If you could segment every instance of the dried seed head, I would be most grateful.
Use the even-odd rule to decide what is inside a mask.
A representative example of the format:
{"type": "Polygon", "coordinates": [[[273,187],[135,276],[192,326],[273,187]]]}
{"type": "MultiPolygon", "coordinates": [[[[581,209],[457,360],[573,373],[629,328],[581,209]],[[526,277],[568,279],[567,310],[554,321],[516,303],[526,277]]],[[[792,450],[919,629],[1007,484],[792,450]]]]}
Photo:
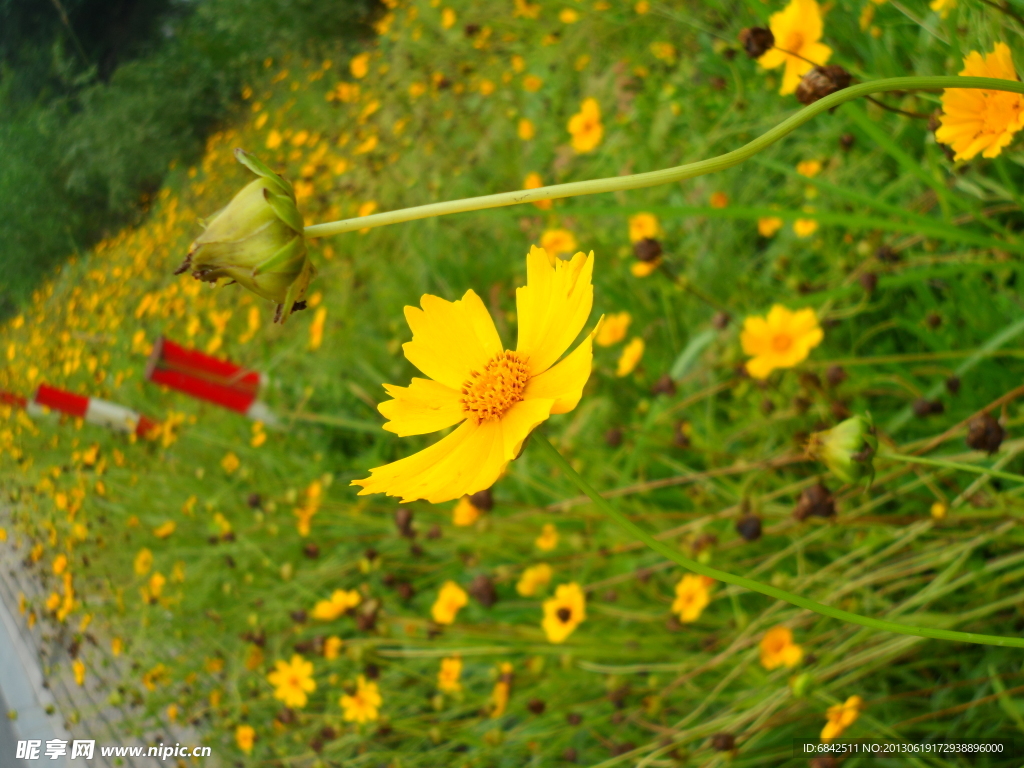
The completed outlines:
{"type": "Polygon", "coordinates": [[[412,511],[404,507],[398,507],[395,512],[394,519],[396,527],[400,536],[412,539],[416,535],[412,528],[413,518],[414,516],[412,511]]]}
{"type": "Polygon", "coordinates": [[[855,136],[851,133],[845,133],[840,137],[839,141],[841,149],[848,152],[855,144],[855,136]]]}
{"type": "Polygon", "coordinates": [[[605,432],[605,441],[608,446],[614,448],[620,446],[623,440],[623,430],[618,427],[614,427],[605,432]]]}
{"type": "Polygon", "coordinates": [[[740,43],[749,58],[754,59],[760,58],[769,50],[774,47],[775,39],[771,30],[767,28],[757,27],[750,27],[741,30],[738,37],[740,43]]]}
{"type": "Polygon", "coordinates": [[[983,450],[991,454],[998,450],[1005,437],[1005,431],[996,419],[986,412],[971,419],[968,423],[968,432],[966,440],[968,446],[976,450],[983,450]]]}
{"type": "Polygon", "coordinates": [[[828,65],[824,66],[816,66],[805,74],[797,88],[795,94],[800,103],[808,105],[849,86],[851,82],[851,75],[842,67],[838,65],[828,65]]]}
{"type": "Polygon", "coordinates": [[[486,489],[470,495],[469,500],[471,504],[479,510],[486,512],[492,511],[494,505],[494,501],[492,493],[490,489],[486,489]]]}
{"type": "Polygon", "coordinates": [[[718,330],[723,330],[729,325],[731,318],[729,314],[725,312],[720,311],[715,314],[712,320],[713,327],[718,330]]]}
{"type": "Polygon", "coordinates": [[[650,262],[654,261],[662,255],[663,251],[662,247],[659,241],[653,238],[644,238],[634,243],[634,254],[637,259],[642,262],[650,262]]]}
{"type": "Polygon", "coordinates": [[[490,608],[498,599],[497,593],[492,579],[488,575],[480,574],[474,578],[468,589],[469,594],[473,596],[483,607],[490,608]]]}
{"type": "Polygon", "coordinates": [[[671,397],[676,394],[676,387],[675,383],[669,374],[663,374],[655,383],[652,387],[651,391],[653,395],[665,394],[671,397]]]}
{"type": "Polygon", "coordinates": [[[913,413],[919,418],[924,418],[930,415],[936,415],[944,412],[944,405],[939,401],[931,401],[924,398],[918,398],[912,405],[913,413]]]}
{"type": "Polygon", "coordinates": [[[746,514],[737,521],[736,530],[745,541],[755,541],[761,537],[762,533],[762,521],[757,515],[751,514],[746,514]]]}
{"type": "Polygon", "coordinates": [[[872,272],[865,272],[859,278],[859,283],[866,293],[871,294],[876,290],[878,281],[878,275],[872,272]]]}
{"type": "Polygon", "coordinates": [[[794,510],[793,515],[796,519],[802,521],[811,516],[830,518],[835,516],[835,505],[833,496],[823,484],[819,482],[806,489],[802,493],[794,510]]]}
{"type": "Polygon", "coordinates": [[[952,395],[955,395],[959,392],[961,384],[960,378],[954,375],[947,378],[945,383],[947,391],[952,395]]]}
{"type": "Polygon", "coordinates": [[[308,541],[303,548],[303,553],[306,558],[311,559],[317,559],[320,554],[320,550],[317,544],[308,541]]]}
{"type": "Polygon", "coordinates": [[[536,698],[530,700],[527,705],[528,710],[532,713],[538,715],[542,714],[545,711],[546,705],[545,701],[536,698]]]}
{"type": "Polygon", "coordinates": [[[829,386],[833,388],[836,387],[848,378],[844,368],[838,365],[831,365],[826,372],[826,380],[829,386]]]}
{"type": "Polygon", "coordinates": [[[735,736],[729,733],[721,732],[711,736],[711,746],[716,751],[723,752],[732,751],[735,747],[735,736]]]}

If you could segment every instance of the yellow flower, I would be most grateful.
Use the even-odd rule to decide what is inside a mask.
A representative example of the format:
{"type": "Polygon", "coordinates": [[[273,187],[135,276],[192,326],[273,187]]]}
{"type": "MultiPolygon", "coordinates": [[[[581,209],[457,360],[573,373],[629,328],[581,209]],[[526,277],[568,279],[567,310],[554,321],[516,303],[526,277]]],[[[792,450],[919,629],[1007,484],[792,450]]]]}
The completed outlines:
{"type": "Polygon", "coordinates": [[[377,684],[373,681],[368,682],[362,674],[357,677],[357,689],[353,695],[343,695],[339,702],[344,711],[343,716],[344,720],[348,722],[364,723],[377,720],[382,700],[377,684]]]}
{"type": "Polygon", "coordinates": [[[460,678],[463,664],[461,658],[455,657],[442,659],[441,665],[438,675],[438,689],[443,692],[449,693],[453,693],[461,690],[460,678]]]}
{"type": "Polygon", "coordinates": [[[476,506],[471,503],[469,496],[463,496],[459,501],[453,511],[453,525],[461,527],[466,527],[472,525],[480,517],[481,512],[476,506]]]}
{"type": "Polygon", "coordinates": [[[68,559],[65,554],[61,553],[54,560],[52,567],[53,572],[55,575],[59,575],[63,574],[67,567],[68,563],[68,559]]]}
{"type": "Polygon", "coordinates": [[[534,124],[529,119],[524,117],[519,120],[517,130],[518,136],[521,140],[526,141],[532,140],[536,133],[534,124]]]}
{"type": "Polygon", "coordinates": [[[595,98],[587,98],[582,102],[580,112],[571,117],[567,127],[568,131],[572,137],[572,147],[579,154],[591,152],[600,144],[603,137],[603,126],[601,119],[600,106],[595,98]]]}
{"type": "Polygon", "coordinates": [[[437,598],[432,607],[431,614],[434,621],[439,624],[453,624],[460,609],[468,603],[467,593],[457,584],[449,579],[442,587],[437,598]]]}
{"type": "Polygon", "coordinates": [[[144,548],[137,553],[134,562],[134,569],[136,574],[140,576],[146,575],[152,567],[153,561],[153,556],[151,550],[144,548]]]}
{"type": "Polygon", "coordinates": [[[221,466],[228,475],[232,474],[240,467],[240,462],[236,454],[232,452],[228,452],[223,458],[221,462],[221,466]]]}
{"type": "Polygon", "coordinates": [[[72,665],[74,677],[77,685],[80,686],[84,686],[86,673],[86,668],[84,663],[79,659],[75,659],[72,665]]]}
{"type": "Polygon", "coordinates": [[[650,9],[650,5],[648,0],[639,0],[634,7],[635,12],[640,15],[644,15],[648,13],[650,9]]]}
{"type": "Polygon", "coordinates": [[[745,363],[747,371],[754,379],[765,379],[775,368],[791,368],[806,359],[812,349],[822,341],[823,334],[813,309],[807,308],[794,312],[781,305],[774,305],[766,317],[746,317],[741,335],[741,344],[744,352],[754,358],[745,363]]]}
{"type": "Polygon", "coordinates": [[[544,617],[542,621],[542,627],[550,643],[561,643],[586,619],[585,606],[585,594],[576,582],[558,586],[554,596],[543,602],[544,617]]]}
{"type": "Polygon", "coordinates": [[[370,53],[362,53],[352,58],[350,62],[350,71],[353,77],[360,79],[366,76],[369,70],[369,63],[370,53]]]}
{"type": "Polygon", "coordinates": [[[325,659],[330,660],[337,659],[344,644],[342,639],[336,636],[332,636],[325,639],[323,653],[325,659]]]}
{"type": "Polygon", "coordinates": [[[517,583],[516,588],[518,595],[525,597],[531,597],[538,591],[550,583],[552,576],[552,567],[544,562],[537,565],[529,567],[524,571],[517,583]]]}
{"type": "Polygon", "coordinates": [[[787,627],[779,625],[772,628],[766,632],[760,643],[760,660],[765,669],[772,670],[780,666],[791,668],[797,665],[803,657],[803,648],[793,642],[792,631],[787,627]]]}
{"type": "Polygon", "coordinates": [[[543,79],[533,74],[529,74],[523,78],[523,86],[525,90],[532,93],[533,92],[538,92],[543,85],[543,79]]]}
{"type": "Polygon", "coordinates": [[[636,277],[641,278],[648,276],[658,269],[662,261],[661,256],[653,260],[645,262],[641,261],[635,261],[631,264],[630,269],[631,273],[636,277]]]}
{"type": "Polygon", "coordinates": [[[316,311],[309,330],[310,336],[309,345],[309,349],[315,351],[322,345],[324,327],[327,313],[326,307],[320,306],[316,311]]]}
{"type": "Polygon", "coordinates": [[[148,584],[148,590],[151,597],[155,599],[160,597],[167,580],[165,576],[159,572],[155,572],[150,578],[148,584]]]}
{"type": "Polygon", "coordinates": [[[296,653],[288,663],[282,660],[275,661],[276,668],[268,676],[268,680],[275,688],[274,697],[284,702],[285,706],[292,708],[303,708],[308,701],[307,694],[316,690],[316,682],[312,679],[313,671],[313,664],[296,653]]]}
{"type": "Polygon", "coordinates": [[[769,50],[757,60],[764,69],[773,69],[785,64],[780,91],[780,96],[794,93],[803,75],[815,66],[825,64],[831,56],[832,49],[820,42],[823,31],[821,10],[816,0],[792,0],[784,9],[771,15],[769,25],[775,39],[775,47],[769,50]]]}
{"type": "Polygon", "coordinates": [[[780,230],[784,223],[782,219],[778,217],[761,217],[758,221],[758,232],[762,237],[769,238],[773,236],[780,230]]]}
{"type": "Polygon", "coordinates": [[[246,724],[237,726],[235,734],[235,738],[238,748],[247,754],[250,754],[254,745],[256,733],[253,727],[246,724]]]}
{"type": "Polygon", "coordinates": [[[940,18],[944,19],[948,17],[950,11],[955,8],[957,4],[957,0],[933,0],[929,5],[930,9],[938,13],[940,18]]]}
{"type": "Polygon", "coordinates": [[[7,532],[5,528],[1,527],[0,528],[0,542],[4,542],[7,541],[7,532]]]}
{"type": "Polygon", "coordinates": [[[617,343],[625,338],[627,332],[631,321],[631,316],[629,312],[624,311],[606,316],[595,338],[595,343],[600,346],[610,346],[617,343]]]}
{"type": "Polygon", "coordinates": [[[716,191],[710,196],[709,203],[710,207],[717,209],[721,209],[727,207],[729,203],[729,198],[727,194],[720,191],[716,191]]]}
{"type": "Polygon", "coordinates": [[[489,488],[518,454],[529,432],[552,415],[574,410],[591,371],[593,331],[574,351],[556,364],[586,322],[593,302],[593,254],[578,253],[570,260],[559,260],[535,246],[527,258],[527,286],[517,289],[519,336],[517,351],[504,350],[493,323],[481,299],[471,290],[455,303],[427,294],[421,300],[421,308],[405,307],[414,338],[403,346],[407,358],[431,379],[414,378],[410,387],[384,386],[393,399],[378,406],[389,422],[383,428],[402,436],[431,433],[462,422],[453,432],[423,451],[371,471],[371,477],[351,482],[364,487],[360,495],[383,492],[410,501],[421,498],[436,504],[489,488]]]}
{"type": "Polygon", "coordinates": [[[499,680],[495,685],[492,692],[492,704],[490,716],[493,719],[501,717],[506,710],[511,691],[511,686],[513,675],[513,669],[511,663],[505,662],[499,666],[499,680]]]}
{"type": "Polygon", "coordinates": [[[173,521],[168,521],[154,529],[154,536],[160,539],[165,539],[172,535],[176,529],[176,523],[173,521]]]}
{"type": "MultiPolygon", "coordinates": [[[[525,178],[523,184],[523,189],[536,189],[544,186],[544,183],[539,173],[535,172],[530,172],[525,178]]],[[[545,210],[551,209],[553,205],[553,200],[542,200],[534,201],[533,205],[540,209],[545,210]]]]}
{"type": "Polygon", "coordinates": [[[442,29],[449,29],[455,25],[457,19],[455,11],[449,7],[442,10],[441,23],[442,29]]]}
{"type": "MultiPolygon", "coordinates": [[[[956,160],[968,160],[980,153],[987,158],[996,157],[1012,141],[1013,135],[1024,127],[1024,96],[1010,92],[952,88],[944,90],[942,98],[942,114],[939,127],[935,134],[937,140],[950,146],[954,151],[956,160]]],[[[979,52],[971,51],[964,60],[964,69],[958,74],[963,76],[984,77],[1018,81],[1010,50],[1004,42],[995,43],[993,51],[983,57],[979,52]]]]}
{"type": "Polygon", "coordinates": [[[675,46],[668,42],[652,42],[649,47],[652,53],[656,58],[670,64],[674,64],[677,58],[677,50],[675,46]]]}
{"type": "Polygon", "coordinates": [[[317,602],[312,612],[312,618],[324,621],[333,621],[360,603],[361,599],[360,593],[355,590],[335,590],[329,600],[322,600],[317,602]]]}
{"type": "Polygon", "coordinates": [[[804,160],[797,164],[796,169],[797,173],[811,179],[818,174],[822,168],[822,163],[815,159],[810,160],[804,160]]]}
{"type": "Polygon", "coordinates": [[[617,377],[624,377],[632,373],[641,360],[646,345],[641,337],[635,337],[626,345],[621,354],[617,365],[616,374],[617,377]]]}
{"type": "Polygon", "coordinates": [[[263,665],[265,658],[263,650],[258,645],[251,645],[245,664],[246,669],[250,671],[254,671],[258,669],[263,665]]]}
{"type": "Polygon", "coordinates": [[[643,212],[634,215],[629,218],[629,235],[630,241],[634,243],[647,238],[656,238],[660,233],[660,226],[658,218],[653,214],[643,212]]]}
{"type": "Polygon", "coordinates": [[[551,230],[546,230],[542,233],[540,247],[553,257],[558,257],[564,254],[570,254],[577,250],[577,241],[574,235],[571,231],[564,229],[553,229],[551,230]]]}
{"type": "Polygon", "coordinates": [[[798,219],[794,221],[793,229],[797,237],[804,238],[808,237],[818,230],[819,224],[817,220],[813,219],[798,219]]]}
{"type": "Polygon", "coordinates": [[[579,20],[579,13],[573,9],[569,8],[564,8],[559,14],[559,20],[566,24],[572,24],[579,20]]]}
{"type": "Polygon", "coordinates": [[[821,740],[829,740],[839,737],[847,727],[856,721],[863,704],[861,697],[855,695],[850,697],[842,704],[829,707],[826,714],[827,722],[821,733],[821,740]]]}
{"type": "Polygon", "coordinates": [[[671,610],[679,615],[680,621],[685,622],[696,621],[710,601],[709,589],[714,580],[704,576],[693,574],[685,574],[675,587],[676,597],[671,610]]]}
{"type": "Polygon", "coordinates": [[[111,640],[111,652],[114,657],[119,657],[122,653],[124,649],[124,641],[120,638],[116,637],[111,640]]]}
{"type": "Polygon", "coordinates": [[[551,551],[557,547],[559,537],[556,528],[553,524],[548,523],[543,526],[541,535],[535,541],[535,545],[543,551],[551,551]]]}
{"type": "Polygon", "coordinates": [[[940,520],[946,517],[948,509],[947,505],[942,502],[937,501],[931,505],[930,513],[934,520],[940,520]]]}

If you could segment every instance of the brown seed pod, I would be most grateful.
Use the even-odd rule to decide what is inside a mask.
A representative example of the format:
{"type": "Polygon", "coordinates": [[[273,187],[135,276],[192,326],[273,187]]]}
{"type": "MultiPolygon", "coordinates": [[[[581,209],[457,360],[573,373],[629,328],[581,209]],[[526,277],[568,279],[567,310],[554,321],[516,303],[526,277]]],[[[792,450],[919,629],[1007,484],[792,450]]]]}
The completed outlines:
{"type": "Polygon", "coordinates": [[[826,486],[819,482],[806,489],[802,493],[794,510],[793,515],[796,519],[802,521],[811,516],[830,518],[836,515],[834,498],[826,486]]]}
{"type": "Polygon", "coordinates": [[[760,58],[765,53],[769,50],[774,47],[775,39],[771,30],[767,28],[757,27],[750,27],[741,30],[738,37],[740,43],[749,58],[754,59],[760,58]]]}
{"type": "Polygon", "coordinates": [[[662,247],[659,241],[653,238],[643,238],[634,244],[634,254],[637,259],[642,262],[651,262],[656,260],[662,255],[663,251],[662,247]]]}
{"type": "Polygon", "coordinates": [[[481,511],[488,512],[492,510],[494,506],[494,501],[491,489],[485,489],[472,494],[469,498],[470,503],[475,507],[481,511]]]}
{"type": "Polygon", "coordinates": [[[754,541],[760,538],[762,534],[762,520],[756,515],[748,513],[738,520],[736,526],[736,530],[745,541],[754,541]]]}
{"type": "Polygon", "coordinates": [[[735,747],[735,736],[729,733],[721,732],[711,736],[711,745],[714,750],[722,752],[732,751],[735,747]]]}
{"type": "Polygon", "coordinates": [[[971,419],[968,423],[968,432],[965,443],[974,450],[983,450],[990,454],[998,450],[1005,437],[1005,431],[996,419],[986,412],[971,419]]]}
{"type": "Polygon", "coordinates": [[[488,575],[480,574],[474,578],[468,589],[469,594],[475,598],[483,607],[489,608],[499,599],[492,579],[488,575]]]}
{"type": "Polygon", "coordinates": [[[849,86],[851,82],[851,75],[842,67],[838,65],[828,65],[824,66],[816,66],[805,74],[797,88],[795,94],[800,103],[808,105],[849,86]]]}

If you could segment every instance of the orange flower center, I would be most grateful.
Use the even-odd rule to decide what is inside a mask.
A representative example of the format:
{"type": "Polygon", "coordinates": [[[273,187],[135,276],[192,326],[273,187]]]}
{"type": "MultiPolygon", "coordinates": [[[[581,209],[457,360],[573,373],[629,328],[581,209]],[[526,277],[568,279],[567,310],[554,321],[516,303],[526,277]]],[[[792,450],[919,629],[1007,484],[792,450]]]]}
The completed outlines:
{"type": "Polygon", "coordinates": [[[784,45],[779,47],[786,52],[793,54],[800,54],[804,44],[804,34],[798,31],[793,31],[785,38],[784,45]]]}
{"type": "Polygon", "coordinates": [[[771,342],[773,351],[780,353],[786,352],[793,346],[793,339],[789,334],[779,333],[774,335],[771,342]]]}
{"type": "Polygon", "coordinates": [[[465,414],[475,419],[477,423],[501,418],[512,406],[521,401],[529,378],[526,358],[514,352],[506,350],[495,357],[487,363],[482,372],[473,371],[467,381],[463,384],[461,404],[465,414]]]}

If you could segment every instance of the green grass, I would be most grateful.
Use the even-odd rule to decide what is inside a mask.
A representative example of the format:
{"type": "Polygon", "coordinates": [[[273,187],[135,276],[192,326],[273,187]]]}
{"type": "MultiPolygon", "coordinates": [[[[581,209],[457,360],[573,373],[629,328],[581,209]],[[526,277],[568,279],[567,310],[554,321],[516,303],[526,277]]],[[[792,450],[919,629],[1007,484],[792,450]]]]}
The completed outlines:
{"type": "MultiPolygon", "coordinates": [[[[437,438],[399,438],[375,429],[382,382],[405,384],[415,372],[399,348],[410,337],[401,310],[429,292],[452,300],[471,287],[487,302],[508,347],[515,338],[514,288],[525,281],[524,255],[546,227],[567,227],[596,258],[594,315],[627,310],[647,349],[636,373],[614,376],[620,345],[596,349],[594,372],[579,407],[542,427],[575,468],[633,521],[701,561],[846,610],[921,626],[1016,636],[1021,626],[1020,485],[880,460],[872,489],[844,487],[799,455],[807,434],[850,413],[870,411],[885,443],[912,451],[1020,385],[1020,151],[953,167],[920,122],[854,103],[822,116],[753,161],[723,173],[647,190],[419,221],[313,242],[327,322],[322,348],[309,350],[310,310],[272,327],[269,310],[234,286],[214,290],[171,274],[199,230],[194,221],[222,207],[248,177],[229,152],[240,144],[295,181],[308,174],[313,189],[299,201],[308,224],[350,216],[371,199],[383,210],[518,188],[531,170],[551,183],[659,169],[732,150],[787,117],[798,104],[743,54],[724,54],[740,27],[764,22],[778,3],[658,4],[643,17],[622,2],[602,11],[579,2],[580,22],[562,25],[550,3],[537,21],[513,17],[509,8],[452,0],[458,23],[444,31],[429,1],[403,6],[376,48],[358,103],[324,98],[348,73],[347,61],[277,61],[266,71],[234,125],[211,138],[203,162],[175,170],[144,224],[64,267],[0,344],[13,347],[0,387],[25,392],[41,380],[122,402],[154,416],[186,413],[176,441],[131,443],[91,427],[40,419],[29,428],[14,412],[0,429],[3,482],[13,504],[8,544],[24,557],[38,541],[44,550],[30,571],[60,593],[49,566],[59,551],[71,551],[78,607],[66,621],[70,635],[88,613],[100,646],[82,645],[90,691],[142,702],[129,713],[140,727],[157,727],[173,703],[223,758],[242,761],[233,730],[249,722],[260,736],[249,762],[367,765],[563,765],[569,748],[583,765],[792,765],[792,740],[819,734],[828,706],[859,694],[867,707],[846,735],[916,741],[940,738],[1019,738],[1022,661],[1012,649],[945,643],[864,630],[720,583],[699,621],[681,626],[669,611],[681,570],[623,534],[530,444],[495,487],[496,508],[469,529],[451,525],[451,504],[414,503],[416,541],[397,535],[391,498],[355,496],[348,482],[437,438]],[[221,337],[219,352],[270,374],[266,398],[288,427],[254,449],[250,422],[141,382],[146,346],[160,334],[187,341],[201,348],[221,337]],[[798,369],[776,373],[763,385],[738,375],[741,321],[777,303],[819,311],[825,340],[798,369]],[[564,645],[550,645],[540,630],[541,598],[520,598],[514,586],[524,567],[544,560],[555,569],[553,585],[574,581],[588,589],[588,617],[564,645]],[[667,265],[705,300],[662,273],[633,278],[626,218],[639,210],[660,216],[667,265]],[[315,665],[317,690],[291,721],[265,678],[275,659],[289,659],[298,646],[315,665]],[[489,609],[472,600],[451,627],[432,633],[429,608],[444,580],[468,586],[479,574],[493,578],[500,599],[489,609]],[[338,588],[358,589],[381,606],[374,628],[293,619],[338,588]],[[342,722],[338,699],[359,675],[375,669],[384,701],[379,722],[361,728],[342,722]],[[598,152],[577,157],[567,150],[566,121],[590,95],[601,102],[606,133],[598,152]],[[795,670],[763,670],[756,644],[778,623],[789,625],[808,656],[795,670]],[[132,561],[144,546],[166,577],[182,562],[185,579],[164,586],[165,605],[143,605],[132,561]],[[820,478],[837,494],[837,519],[795,521],[796,499],[820,478]],[[309,538],[298,535],[294,514],[311,482],[330,478],[309,538]],[[455,652],[465,661],[461,695],[440,696],[435,687],[440,659],[455,652]],[[497,719],[483,714],[504,661],[515,668],[508,711],[497,719]],[[110,637],[125,638],[133,668],[122,677],[104,672],[110,637]],[[691,344],[706,345],[679,375],[673,395],[651,393],[691,344]],[[745,508],[763,517],[765,535],[749,544],[733,528],[745,508]],[[801,240],[787,223],[812,204],[822,226],[801,240]],[[739,739],[735,757],[713,754],[708,737],[724,731],[739,739]],[[756,220],[769,212],[788,221],[778,236],[759,239],[756,220]],[[437,72],[451,83],[413,100],[407,88],[437,72]],[[315,639],[335,635],[346,641],[339,660],[319,656],[315,639]],[[559,547],[544,554],[533,543],[546,522],[558,527],[559,547]],[[917,419],[910,406],[921,397],[942,401],[944,413],[917,419]],[[654,58],[648,44],[665,39],[678,47],[675,65],[654,58]],[[792,170],[806,158],[824,161],[823,173],[809,181],[792,170]],[[85,496],[73,518],[55,499],[77,487],[85,496]],[[141,678],[159,662],[171,671],[151,692],[141,678]],[[265,638],[263,665],[246,668],[256,634],[265,638]],[[83,464],[81,451],[97,443],[104,471],[83,464]],[[487,46],[476,48],[467,23],[491,28],[487,46]],[[244,343],[250,306],[260,311],[260,331],[244,343]],[[538,127],[530,143],[515,136],[522,115],[538,127]],[[951,506],[947,518],[933,522],[928,509],[939,498],[951,506]],[[520,87],[527,72],[545,80],[536,94],[520,87]],[[848,378],[830,386],[825,371],[838,362],[848,378]],[[279,149],[267,149],[269,131],[290,131],[279,149]],[[151,532],[169,519],[178,527],[163,541],[151,532]],[[688,424],[689,447],[674,443],[678,422],[688,424]],[[300,148],[289,142],[302,129],[319,136],[300,148]],[[373,133],[380,144],[367,154],[352,149],[373,133]],[[893,263],[875,258],[883,244],[899,252],[893,263]],[[711,324],[721,306],[732,318],[723,330],[711,324]],[[709,207],[711,193],[727,193],[728,208],[709,207]],[[241,461],[231,474],[220,463],[230,451],[241,461]],[[879,275],[874,292],[862,288],[863,273],[879,275]],[[71,541],[78,521],[89,529],[85,542],[71,541]],[[623,430],[620,446],[605,442],[612,428],[623,430]],[[498,86],[484,97],[480,77],[498,86]],[[225,539],[218,512],[235,534],[225,539]]],[[[876,9],[877,38],[857,27],[861,5],[838,1],[825,18],[825,36],[838,61],[864,79],[959,72],[961,55],[1019,39],[1016,23],[991,8],[965,0],[944,23],[922,3],[906,9],[932,27],[927,33],[890,2],[876,9]]],[[[927,454],[1019,473],[1021,412],[1013,399],[1002,410],[1010,436],[992,459],[964,447],[962,430],[927,454]]],[[[936,108],[934,94],[885,99],[916,113],[936,108]]],[[[917,765],[958,765],[930,756],[917,765]]]]}

